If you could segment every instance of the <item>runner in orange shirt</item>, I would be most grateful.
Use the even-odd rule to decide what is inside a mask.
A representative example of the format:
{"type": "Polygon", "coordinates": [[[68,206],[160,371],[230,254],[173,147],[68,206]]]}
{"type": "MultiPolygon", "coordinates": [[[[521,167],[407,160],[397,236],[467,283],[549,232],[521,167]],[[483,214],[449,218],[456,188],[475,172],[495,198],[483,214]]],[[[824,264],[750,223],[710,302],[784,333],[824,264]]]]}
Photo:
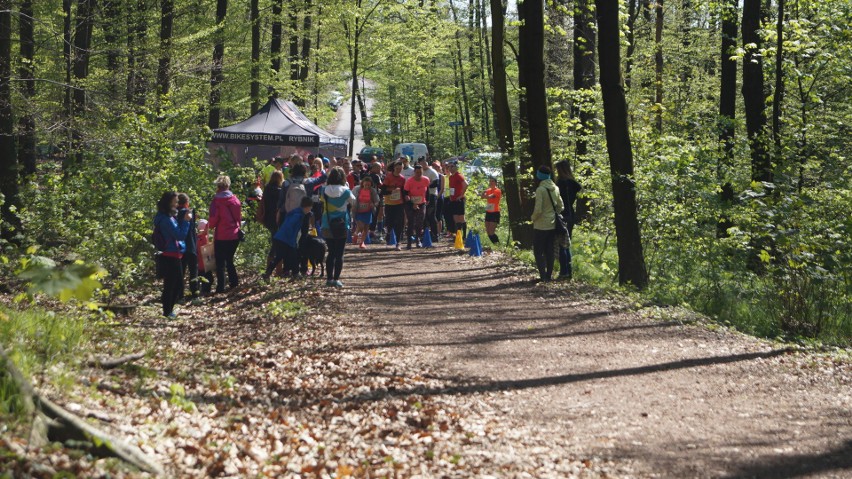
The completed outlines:
{"type": "Polygon", "coordinates": [[[500,204],[502,193],[498,186],[497,179],[493,177],[489,177],[489,188],[481,196],[487,200],[485,218],[485,227],[488,237],[494,245],[499,244],[499,239],[496,233],[496,228],[500,221],[500,204]]]}

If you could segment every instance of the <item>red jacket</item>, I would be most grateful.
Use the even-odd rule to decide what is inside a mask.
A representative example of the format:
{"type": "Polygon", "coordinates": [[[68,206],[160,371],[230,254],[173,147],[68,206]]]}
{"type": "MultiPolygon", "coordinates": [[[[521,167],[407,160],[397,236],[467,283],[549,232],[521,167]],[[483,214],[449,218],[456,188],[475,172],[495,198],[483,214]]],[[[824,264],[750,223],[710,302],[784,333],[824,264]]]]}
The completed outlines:
{"type": "Polygon", "coordinates": [[[234,240],[238,239],[238,232],[240,228],[242,218],[241,211],[241,204],[238,198],[229,191],[220,192],[215,195],[210,207],[210,215],[208,228],[214,230],[214,240],[234,240]]]}

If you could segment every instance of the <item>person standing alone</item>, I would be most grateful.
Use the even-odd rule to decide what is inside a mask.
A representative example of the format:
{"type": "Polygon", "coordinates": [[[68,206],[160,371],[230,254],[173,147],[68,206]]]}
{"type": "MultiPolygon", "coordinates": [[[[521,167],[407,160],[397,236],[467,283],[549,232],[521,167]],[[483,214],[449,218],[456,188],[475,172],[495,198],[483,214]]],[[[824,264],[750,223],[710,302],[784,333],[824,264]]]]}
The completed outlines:
{"type": "Polygon", "coordinates": [[[535,204],[532,217],[534,232],[533,247],[536,264],[539,272],[539,279],[543,282],[548,282],[552,280],[554,261],[554,245],[556,234],[555,224],[556,216],[561,213],[564,207],[558,188],[552,180],[552,170],[546,166],[541,166],[536,173],[536,178],[539,182],[535,195],[535,204]]]}

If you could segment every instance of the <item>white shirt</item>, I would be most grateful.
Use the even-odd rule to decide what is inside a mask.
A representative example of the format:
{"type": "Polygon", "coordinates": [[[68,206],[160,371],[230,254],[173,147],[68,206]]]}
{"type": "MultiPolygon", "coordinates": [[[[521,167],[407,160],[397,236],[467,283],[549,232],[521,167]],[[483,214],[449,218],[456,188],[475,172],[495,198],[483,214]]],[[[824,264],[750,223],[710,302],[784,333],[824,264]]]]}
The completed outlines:
{"type": "MultiPolygon", "coordinates": [[[[423,168],[423,176],[427,177],[430,181],[430,183],[435,181],[439,179],[439,173],[432,168],[423,168]]],[[[438,187],[430,187],[427,192],[431,195],[437,194],[438,187]]]]}
{"type": "Polygon", "coordinates": [[[410,167],[404,168],[401,172],[401,174],[406,180],[410,178],[414,175],[414,169],[412,166],[408,166],[410,167]]]}

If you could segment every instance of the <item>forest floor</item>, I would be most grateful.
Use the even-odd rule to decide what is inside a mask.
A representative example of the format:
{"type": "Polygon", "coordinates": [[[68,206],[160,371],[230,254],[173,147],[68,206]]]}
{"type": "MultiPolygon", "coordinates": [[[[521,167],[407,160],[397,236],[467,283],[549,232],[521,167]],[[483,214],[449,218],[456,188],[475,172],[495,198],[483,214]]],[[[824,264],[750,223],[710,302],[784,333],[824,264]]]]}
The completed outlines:
{"type": "MultiPolygon", "coordinates": [[[[532,271],[497,252],[476,259],[440,244],[435,248],[398,252],[378,244],[365,251],[347,248],[341,289],[328,289],[320,279],[266,283],[247,275],[238,289],[181,309],[177,321],[161,319],[154,295],[130,317],[116,317],[98,352],[112,357],[144,348],[146,358],[111,371],[83,367],[77,385],[60,392],[36,381],[39,388],[74,412],[127,439],[162,463],[171,477],[852,477],[852,361],[846,351],[810,351],[748,337],[712,324],[687,311],[632,304],[625,299],[575,282],[534,285],[532,271]]],[[[59,470],[83,477],[144,477],[109,462],[55,448],[27,449],[23,439],[0,435],[0,468],[15,477],[50,477],[59,470]]]]}

